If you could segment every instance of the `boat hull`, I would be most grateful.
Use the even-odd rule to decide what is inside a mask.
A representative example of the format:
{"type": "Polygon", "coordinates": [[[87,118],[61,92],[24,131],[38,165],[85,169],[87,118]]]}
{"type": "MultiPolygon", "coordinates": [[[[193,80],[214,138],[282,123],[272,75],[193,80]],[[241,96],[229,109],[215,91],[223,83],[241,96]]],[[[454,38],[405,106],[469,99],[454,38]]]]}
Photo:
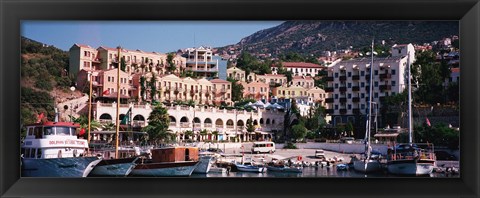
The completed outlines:
{"type": "Polygon", "coordinates": [[[302,173],[303,171],[303,169],[298,167],[279,167],[271,166],[267,166],[267,170],[270,171],[278,172],[293,173],[302,173]]]}
{"type": "Polygon", "coordinates": [[[380,162],[376,160],[358,160],[353,162],[353,167],[355,171],[366,173],[375,172],[380,171],[382,167],[380,162]]]}
{"type": "Polygon", "coordinates": [[[126,158],[122,159],[105,159],[98,163],[90,173],[89,176],[100,177],[124,177],[128,175],[133,170],[136,165],[135,161],[139,160],[137,159],[139,158],[126,158]]]}
{"type": "Polygon", "coordinates": [[[101,160],[100,158],[96,157],[73,157],[71,158],[58,158],[36,159],[22,159],[22,169],[21,173],[22,177],[86,177],[101,160]]]}
{"type": "Polygon", "coordinates": [[[266,172],[267,168],[265,167],[248,166],[242,165],[236,165],[238,170],[238,171],[245,172],[251,172],[262,173],[266,172]]]}
{"type": "Polygon", "coordinates": [[[198,162],[163,162],[159,163],[151,163],[139,164],[132,170],[131,174],[132,176],[161,177],[187,177],[191,175],[196,166],[197,166],[198,162]]]}
{"type": "Polygon", "coordinates": [[[200,156],[199,162],[195,169],[194,169],[193,173],[197,173],[204,174],[208,173],[210,169],[212,163],[213,157],[209,156],[202,156],[201,158],[200,156]]]}
{"type": "Polygon", "coordinates": [[[435,163],[435,161],[431,160],[397,160],[393,161],[389,161],[387,164],[387,169],[389,173],[399,175],[427,175],[431,173],[432,173],[435,163]]]}

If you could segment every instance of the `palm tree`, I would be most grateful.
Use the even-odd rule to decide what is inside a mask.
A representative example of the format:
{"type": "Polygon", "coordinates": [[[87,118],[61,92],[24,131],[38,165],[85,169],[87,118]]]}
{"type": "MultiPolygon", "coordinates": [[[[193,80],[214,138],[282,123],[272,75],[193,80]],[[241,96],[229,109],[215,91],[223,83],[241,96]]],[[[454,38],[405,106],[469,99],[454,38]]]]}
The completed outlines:
{"type": "Polygon", "coordinates": [[[219,131],[216,130],[212,132],[213,137],[214,136],[213,140],[214,139],[215,142],[216,140],[217,142],[218,138],[219,131]]]}
{"type": "Polygon", "coordinates": [[[204,140],[206,135],[208,134],[208,131],[205,129],[204,129],[200,131],[201,139],[202,140],[204,140]]]}
{"type": "MultiPolygon", "coordinates": [[[[68,116],[71,118],[72,122],[80,124],[80,127],[84,129],[87,129],[88,127],[88,117],[85,115],[81,115],[80,117],[76,118],[70,115],[68,116]]],[[[97,130],[101,128],[103,126],[96,120],[91,120],[90,123],[91,130],[97,130]]],[[[86,133],[85,136],[87,135],[86,133]]]]}
{"type": "Polygon", "coordinates": [[[114,123],[110,122],[109,122],[105,124],[101,127],[103,131],[113,131],[115,129],[116,125],[114,123]]]}
{"type": "Polygon", "coordinates": [[[167,110],[160,105],[156,105],[150,114],[148,118],[148,123],[149,125],[142,130],[148,133],[150,138],[155,142],[155,144],[159,141],[164,141],[168,138],[170,133],[168,132],[167,132],[170,120],[167,110]]]}
{"type": "Polygon", "coordinates": [[[194,132],[190,130],[188,130],[184,132],[185,137],[189,139],[191,139],[192,135],[193,137],[194,132]]]}

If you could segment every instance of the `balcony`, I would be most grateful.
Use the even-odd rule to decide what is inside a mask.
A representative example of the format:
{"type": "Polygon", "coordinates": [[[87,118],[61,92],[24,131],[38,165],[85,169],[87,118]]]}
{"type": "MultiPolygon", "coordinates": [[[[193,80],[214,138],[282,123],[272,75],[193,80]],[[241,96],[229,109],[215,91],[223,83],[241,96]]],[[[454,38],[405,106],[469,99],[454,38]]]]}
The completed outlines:
{"type": "Polygon", "coordinates": [[[334,113],[334,109],[326,109],[325,112],[327,114],[333,114],[334,113]]]}
{"type": "Polygon", "coordinates": [[[339,79],[341,81],[346,81],[347,77],[345,76],[340,76],[339,79]]]}
{"type": "Polygon", "coordinates": [[[380,74],[380,80],[391,79],[391,74],[387,74],[389,73],[385,74],[380,74]]]}
{"type": "Polygon", "coordinates": [[[183,122],[184,123],[180,123],[181,128],[187,128],[191,127],[190,124],[191,123],[187,123],[183,122]]]}
{"type": "Polygon", "coordinates": [[[327,103],[333,103],[334,102],[334,98],[326,98],[325,101],[327,103]]]}
{"type": "Polygon", "coordinates": [[[328,87],[324,90],[328,93],[329,92],[333,92],[334,90],[334,88],[332,87],[328,87]]]}
{"type": "Polygon", "coordinates": [[[347,109],[340,109],[340,114],[346,114],[347,113],[347,109]]]}
{"type": "Polygon", "coordinates": [[[366,74],[368,75],[365,75],[365,80],[370,80],[370,74],[366,74]]]}
{"type": "Polygon", "coordinates": [[[360,89],[360,87],[358,86],[353,86],[352,89],[352,91],[359,91],[360,89]]]}
{"type": "Polygon", "coordinates": [[[391,85],[380,85],[380,91],[384,92],[385,91],[391,90],[391,85]]]}
{"type": "Polygon", "coordinates": [[[352,102],[360,102],[360,98],[358,97],[353,97],[352,100],[352,102]]]}
{"type": "Polygon", "coordinates": [[[365,91],[369,92],[370,88],[370,86],[368,85],[365,86],[365,91]]]}
{"type": "Polygon", "coordinates": [[[342,103],[346,103],[347,102],[347,98],[345,97],[343,97],[338,100],[342,103]]]}
{"type": "Polygon", "coordinates": [[[355,108],[352,110],[353,114],[360,114],[360,109],[359,108],[355,108]]]}
{"type": "Polygon", "coordinates": [[[328,76],[327,78],[326,76],[326,81],[329,82],[334,81],[334,77],[332,76],[328,76]]]}
{"type": "Polygon", "coordinates": [[[341,87],[339,88],[340,92],[346,92],[347,91],[347,87],[341,87]]]}
{"type": "Polygon", "coordinates": [[[360,76],[358,75],[353,75],[352,78],[352,80],[360,80],[360,76]]]}

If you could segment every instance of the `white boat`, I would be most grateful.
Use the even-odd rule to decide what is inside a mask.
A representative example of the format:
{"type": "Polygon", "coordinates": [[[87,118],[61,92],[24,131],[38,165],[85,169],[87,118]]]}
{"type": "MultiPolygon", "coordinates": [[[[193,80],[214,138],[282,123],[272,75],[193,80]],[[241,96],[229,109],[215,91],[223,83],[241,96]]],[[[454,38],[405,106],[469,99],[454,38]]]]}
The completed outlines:
{"type": "Polygon", "coordinates": [[[267,170],[270,171],[278,172],[293,173],[301,173],[303,172],[303,168],[301,167],[296,167],[280,166],[267,166],[267,170]]]}
{"type": "Polygon", "coordinates": [[[109,159],[104,159],[94,167],[94,169],[90,172],[89,177],[94,176],[120,177],[124,177],[130,174],[133,169],[137,165],[136,162],[138,159],[138,157],[135,157],[131,158],[109,159]]]}
{"type": "Polygon", "coordinates": [[[227,169],[225,168],[215,167],[211,167],[209,171],[209,173],[226,173],[227,171],[227,169]]]}
{"type": "Polygon", "coordinates": [[[348,170],[348,165],[344,164],[339,164],[337,165],[336,166],[337,170],[340,171],[348,170]]]}
{"type": "Polygon", "coordinates": [[[251,172],[262,173],[266,172],[267,168],[265,167],[261,167],[254,165],[235,164],[238,170],[242,172],[251,172]]]}
{"type": "MultiPolygon", "coordinates": [[[[427,147],[421,148],[419,144],[413,144],[413,137],[412,104],[411,80],[410,68],[411,66],[409,58],[407,62],[408,68],[408,107],[409,115],[408,113],[409,129],[409,142],[405,144],[401,144],[396,146],[389,150],[389,155],[387,158],[387,168],[388,172],[392,174],[403,175],[428,175],[432,173],[435,166],[436,160],[433,144],[426,144],[427,147]]],[[[406,57],[410,57],[409,55],[406,57]]]]}
{"type": "MultiPolygon", "coordinates": [[[[372,149],[370,145],[371,128],[372,106],[372,94],[370,94],[369,99],[368,115],[367,116],[366,127],[365,140],[366,138],[365,145],[365,152],[361,159],[353,161],[353,167],[355,171],[361,172],[365,173],[378,171],[381,170],[381,164],[378,159],[375,159],[371,158],[371,153],[372,149]]],[[[370,80],[369,93],[372,93],[373,82],[372,77],[373,79],[373,60],[374,44],[372,40],[372,50],[371,54],[372,56],[371,60],[370,75],[370,80]]],[[[377,117],[375,115],[375,123],[377,117]]]]}
{"type": "Polygon", "coordinates": [[[87,140],[77,138],[76,130],[80,125],[68,122],[57,122],[45,121],[47,122],[27,125],[27,135],[21,146],[22,153],[21,177],[86,177],[92,170],[102,159],[97,157],[84,157],[85,151],[88,147],[87,140]]]}

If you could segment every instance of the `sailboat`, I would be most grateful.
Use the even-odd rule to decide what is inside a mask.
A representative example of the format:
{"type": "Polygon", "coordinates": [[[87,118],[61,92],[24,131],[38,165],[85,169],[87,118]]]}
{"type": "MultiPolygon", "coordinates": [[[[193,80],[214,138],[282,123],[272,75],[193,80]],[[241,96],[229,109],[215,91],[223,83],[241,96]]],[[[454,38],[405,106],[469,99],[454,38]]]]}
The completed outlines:
{"type": "Polygon", "coordinates": [[[372,56],[370,68],[370,72],[369,101],[369,105],[366,126],[366,131],[365,138],[366,136],[365,147],[365,152],[362,158],[357,160],[353,161],[353,164],[354,170],[365,173],[379,171],[381,168],[381,164],[378,159],[373,159],[371,153],[372,155],[372,149],[370,144],[371,128],[371,122],[370,122],[372,111],[371,112],[372,106],[372,92],[373,80],[372,82],[373,74],[373,61],[374,43],[372,39],[372,49],[371,56],[372,56]]]}
{"type": "Polygon", "coordinates": [[[408,107],[409,115],[408,113],[409,127],[409,142],[405,144],[400,144],[396,146],[389,150],[389,155],[387,159],[387,168],[388,172],[392,174],[403,175],[428,175],[432,172],[434,167],[436,163],[436,157],[434,153],[434,149],[433,144],[413,144],[412,115],[412,107],[411,76],[410,72],[411,70],[410,57],[410,53],[408,53],[408,84],[408,107]]]}
{"type": "MultiPolygon", "coordinates": [[[[120,94],[120,67],[121,69],[120,62],[120,55],[121,47],[117,47],[118,51],[117,84],[117,105],[116,109],[117,115],[116,120],[116,125],[115,142],[116,140],[115,149],[115,158],[109,159],[104,159],[99,163],[95,167],[88,176],[97,176],[124,177],[130,174],[130,173],[134,168],[137,165],[136,162],[139,158],[138,157],[120,158],[118,151],[119,145],[118,147],[119,135],[119,116],[120,94]]],[[[91,128],[90,124],[91,112],[91,106],[92,84],[92,74],[90,74],[90,88],[89,111],[88,140],[90,140],[90,132],[91,128]]]]}

